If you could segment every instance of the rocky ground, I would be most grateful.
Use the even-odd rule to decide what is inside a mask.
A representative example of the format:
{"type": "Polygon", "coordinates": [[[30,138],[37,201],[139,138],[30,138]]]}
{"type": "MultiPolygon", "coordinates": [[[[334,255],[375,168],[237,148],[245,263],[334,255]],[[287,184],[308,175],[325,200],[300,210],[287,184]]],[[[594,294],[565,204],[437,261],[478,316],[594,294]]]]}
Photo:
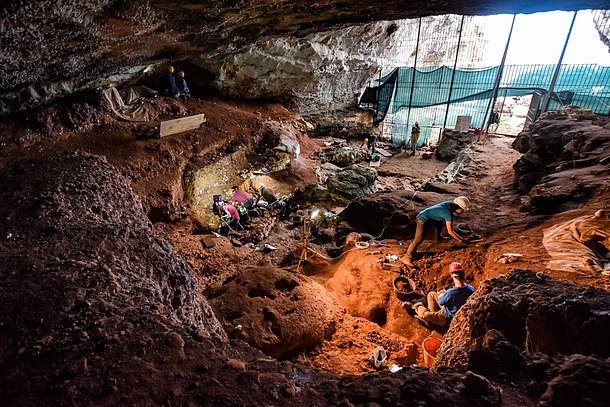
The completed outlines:
{"type": "MultiPolygon", "coordinates": [[[[376,170],[376,182],[369,181],[370,166],[336,162],[326,185],[318,185],[323,149],[332,133],[311,141],[301,118],[278,104],[242,104],[221,100],[193,100],[185,103],[158,97],[151,102],[154,121],[202,111],[208,121],[196,131],[160,139],[149,139],[153,126],[117,121],[97,96],[6,117],[0,123],[1,160],[0,289],[0,398],[8,405],[335,405],[573,405],[585,400],[588,405],[607,405],[610,401],[603,389],[608,383],[608,279],[602,275],[585,275],[545,268],[550,257],[541,242],[545,228],[606,207],[610,195],[606,159],[609,134],[607,121],[579,112],[548,116],[514,141],[524,157],[510,147],[514,139],[492,135],[459,151],[463,164],[458,171],[445,162],[397,152],[376,170]],[[254,168],[269,163],[264,140],[276,140],[271,129],[288,129],[303,145],[301,156],[284,169],[264,176],[265,181],[281,192],[295,191],[294,209],[316,204],[323,212],[345,210],[314,226],[309,259],[296,274],[303,239],[301,221],[276,209],[256,218],[251,229],[225,237],[209,234],[189,199],[188,176],[242,150],[254,168]],[[404,313],[391,285],[397,274],[377,262],[390,254],[402,255],[413,232],[415,214],[425,206],[458,195],[469,195],[475,207],[459,220],[483,238],[477,243],[459,246],[449,241],[423,243],[416,261],[419,270],[408,273],[421,293],[448,285],[447,265],[456,259],[466,265],[469,281],[479,289],[447,331],[434,372],[423,367],[422,339],[434,334],[404,313]],[[377,372],[368,358],[379,345],[388,352],[388,364],[377,372]],[[569,172],[577,168],[588,172],[591,183],[569,172]],[[369,240],[369,247],[357,250],[353,240],[369,240]],[[539,196],[562,202],[547,208],[539,196]],[[564,130],[576,135],[557,144],[564,130]],[[524,175],[537,173],[528,179],[529,191],[523,190],[524,175]],[[403,368],[395,374],[386,369],[391,363],[403,368]],[[584,192],[569,200],[564,190],[584,192]],[[561,178],[560,191],[548,183],[561,178]],[[266,242],[278,250],[261,250],[266,242]],[[356,188],[337,187],[347,181],[356,188]]],[[[359,137],[346,143],[358,147],[359,137]]]]}

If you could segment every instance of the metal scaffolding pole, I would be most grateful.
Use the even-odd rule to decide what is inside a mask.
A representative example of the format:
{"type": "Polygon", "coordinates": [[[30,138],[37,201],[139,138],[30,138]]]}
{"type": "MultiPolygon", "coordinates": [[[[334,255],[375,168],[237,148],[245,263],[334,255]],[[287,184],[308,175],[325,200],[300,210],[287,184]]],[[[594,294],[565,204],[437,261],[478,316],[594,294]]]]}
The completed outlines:
{"type": "Polygon", "coordinates": [[[554,89],[559,72],[560,72],[562,63],[565,53],[577,15],[578,11],[575,11],[568,31],[564,45],[557,64],[550,84],[549,89],[545,96],[543,100],[541,112],[545,112],[547,110],[550,99],[554,89]]]}
{"type": "MultiPolygon", "coordinates": [[[[419,46],[421,27],[422,19],[420,16],[419,20],[415,53],[415,57],[412,76],[410,93],[408,109],[407,118],[407,125],[409,124],[410,120],[411,107],[415,80],[415,75],[417,64],[419,46]]],[[[408,135],[408,128],[407,133],[408,135]]],[[[406,139],[405,144],[406,146],[406,139]]]]}
{"type": "Polygon", "coordinates": [[[514,13],[513,16],[512,21],[507,40],[504,51],[499,68],[497,76],[495,80],[492,93],[486,109],[484,118],[483,123],[484,128],[487,132],[490,126],[491,113],[490,106],[493,111],[493,108],[497,99],[499,86],[503,73],[508,50],[512,36],[516,16],[514,13]]]}
{"type": "Polygon", "coordinates": [[[373,125],[374,127],[376,120],[377,122],[377,117],[379,113],[379,106],[381,94],[381,68],[379,72],[377,87],[376,90],[376,98],[375,112],[373,120],[373,125]]]}
{"type": "Polygon", "coordinates": [[[458,41],[456,51],[456,55],[454,63],[452,75],[451,77],[449,93],[443,126],[445,129],[447,122],[448,114],[451,102],[451,99],[456,68],[459,54],[459,50],[461,42],[462,33],[464,21],[464,16],[462,15],[460,26],[458,41]]]}

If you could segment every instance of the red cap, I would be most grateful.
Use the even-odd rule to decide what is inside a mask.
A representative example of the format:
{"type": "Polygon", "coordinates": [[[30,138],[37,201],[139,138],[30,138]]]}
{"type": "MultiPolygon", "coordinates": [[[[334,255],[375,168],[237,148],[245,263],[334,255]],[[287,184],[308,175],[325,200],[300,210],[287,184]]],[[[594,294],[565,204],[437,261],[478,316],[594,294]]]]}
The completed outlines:
{"type": "Polygon", "coordinates": [[[464,271],[464,268],[462,264],[458,262],[452,262],[449,267],[449,273],[451,274],[456,273],[462,271],[464,271]]]}

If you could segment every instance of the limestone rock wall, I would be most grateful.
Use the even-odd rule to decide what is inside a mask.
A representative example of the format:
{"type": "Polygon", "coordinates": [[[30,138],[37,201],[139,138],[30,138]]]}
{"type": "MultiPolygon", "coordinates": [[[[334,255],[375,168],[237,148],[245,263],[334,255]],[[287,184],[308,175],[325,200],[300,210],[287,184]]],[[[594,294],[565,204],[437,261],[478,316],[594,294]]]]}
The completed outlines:
{"type": "Polygon", "coordinates": [[[530,206],[533,211],[548,213],[556,212],[562,205],[567,206],[582,202],[587,199],[604,184],[604,180],[609,174],[608,165],[610,158],[607,147],[610,143],[610,124],[607,118],[597,116],[587,110],[567,108],[563,111],[546,113],[541,118],[519,134],[513,143],[513,147],[524,155],[513,165],[517,186],[521,192],[528,193],[530,198],[530,206]]]}
{"type": "Polygon", "coordinates": [[[310,82],[303,74],[293,79],[276,75],[277,86],[271,86],[268,95],[275,94],[275,87],[283,87],[288,95],[294,94],[306,100],[308,95],[320,94],[321,102],[303,103],[304,111],[329,101],[337,102],[354,100],[356,90],[376,71],[375,64],[362,55],[371,54],[375,60],[377,50],[385,45],[383,26],[391,27],[391,23],[380,23],[381,30],[362,31],[364,26],[346,29],[351,32],[346,38],[360,50],[349,68],[344,62],[347,58],[341,34],[334,40],[328,36],[329,30],[381,21],[451,13],[474,15],[566,9],[592,9],[607,6],[603,0],[566,0],[536,3],[505,1],[500,3],[487,1],[431,3],[420,0],[410,2],[408,8],[399,0],[386,1],[382,6],[362,0],[322,1],[318,2],[284,1],[235,2],[218,2],[150,0],[145,2],[116,0],[76,1],[33,0],[24,2],[5,2],[0,9],[3,22],[0,26],[0,63],[4,70],[0,78],[0,114],[47,102],[80,90],[121,83],[147,74],[157,66],[162,70],[166,64],[201,57],[207,70],[217,72],[213,60],[222,61],[261,40],[270,46],[259,47],[248,56],[238,57],[223,68],[222,82],[244,79],[251,82],[251,94],[260,94],[260,83],[248,68],[254,66],[275,70],[277,65],[287,72],[301,69],[300,63],[305,62],[313,68],[305,71],[323,74],[320,79],[310,82]],[[322,33],[304,40],[308,44],[302,52],[299,45],[289,38],[304,38],[314,32],[322,33]],[[285,63],[269,63],[278,50],[285,63]],[[324,75],[339,74],[343,79],[334,79],[331,87],[324,75]],[[336,53],[329,64],[327,54],[336,53]],[[304,56],[292,58],[295,52],[304,56]],[[239,76],[231,78],[239,70],[239,76]]]}
{"type": "Polygon", "coordinates": [[[524,360],[520,352],[534,353],[539,352],[548,355],[594,354],[605,358],[610,354],[606,344],[610,337],[610,332],[606,327],[610,320],[607,310],[610,303],[610,297],[606,291],[577,285],[569,281],[549,279],[545,274],[528,271],[519,271],[512,274],[485,281],[456,315],[439,351],[439,356],[436,367],[448,366],[465,368],[485,374],[492,374],[500,371],[517,372],[523,367],[524,360]]]}

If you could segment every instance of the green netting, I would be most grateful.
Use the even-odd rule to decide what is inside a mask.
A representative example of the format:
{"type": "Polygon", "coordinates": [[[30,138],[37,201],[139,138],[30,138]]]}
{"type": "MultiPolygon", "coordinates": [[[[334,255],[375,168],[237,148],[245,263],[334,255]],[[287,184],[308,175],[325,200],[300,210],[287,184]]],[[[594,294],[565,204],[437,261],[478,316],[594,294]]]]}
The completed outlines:
{"type": "MultiPolygon", "coordinates": [[[[395,115],[404,109],[413,109],[426,108],[444,105],[446,110],[441,120],[438,109],[432,109],[426,119],[435,125],[455,122],[456,115],[471,115],[473,127],[483,127],[495,83],[500,67],[494,67],[482,69],[454,69],[447,67],[415,69],[411,67],[402,67],[395,69],[381,79],[374,81],[370,87],[366,89],[360,101],[360,105],[375,108],[375,123],[382,122],[388,112],[395,115]]],[[[548,110],[557,110],[563,105],[571,104],[590,109],[596,113],[606,115],[610,114],[610,68],[597,65],[562,65],[549,105],[548,110]]],[[[556,65],[506,65],[502,72],[497,95],[510,96],[523,96],[537,92],[547,94],[556,65]]],[[[409,120],[404,125],[407,129],[414,120],[409,120]]]]}

